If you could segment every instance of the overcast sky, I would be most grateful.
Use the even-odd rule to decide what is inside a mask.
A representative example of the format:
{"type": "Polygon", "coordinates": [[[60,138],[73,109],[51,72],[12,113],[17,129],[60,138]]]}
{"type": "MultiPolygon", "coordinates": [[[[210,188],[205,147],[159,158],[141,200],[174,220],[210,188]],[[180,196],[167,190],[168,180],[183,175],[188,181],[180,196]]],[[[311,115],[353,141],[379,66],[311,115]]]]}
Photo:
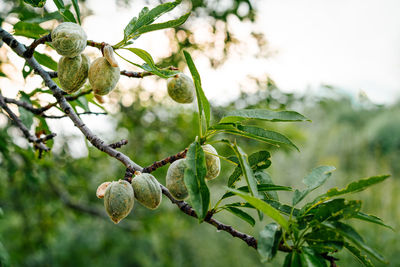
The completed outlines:
{"type": "Polygon", "coordinates": [[[365,91],[370,98],[378,102],[391,102],[400,95],[400,1],[396,0],[274,0],[261,1],[259,17],[259,24],[263,26],[267,37],[272,47],[277,49],[279,53],[269,60],[268,71],[281,88],[289,90],[302,90],[308,86],[316,88],[323,83],[338,86],[355,93],[360,90],[365,91]]]}

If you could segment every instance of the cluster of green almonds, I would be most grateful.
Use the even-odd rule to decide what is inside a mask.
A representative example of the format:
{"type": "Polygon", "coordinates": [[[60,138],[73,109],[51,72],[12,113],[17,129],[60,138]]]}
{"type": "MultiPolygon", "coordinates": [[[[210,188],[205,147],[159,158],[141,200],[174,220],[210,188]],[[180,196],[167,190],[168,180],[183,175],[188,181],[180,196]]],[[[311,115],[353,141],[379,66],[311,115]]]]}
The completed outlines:
{"type": "MultiPolygon", "coordinates": [[[[182,200],[188,198],[188,192],[184,182],[184,176],[186,167],[186,159],[180,159],[173,162],[168,169],[166,179],[166,186],[172,195],[177,199],[182,200]]],[[[220,171],[220,160],[217,152],[213,146],[207,144],[202,146],[205,156],[206,166],[207,170],[205,178],[207,181],[211,180],[215,178],[219,175],[220,171]]]]}
{"type": "MultiPolygon", "coordinates": [[[[104,198],[104,204],[106,212],[114,223],[118,223],[130,213],[134,205],[134,198],[147,208],[154,210],[160,205],[162,197],[162,193],[160,185],[154,176],[148,173],[142,173],[133,177],[131,184],[124,180],[102,183],[97,189],[96,196],[101,199],[104,198]]],[[[182,200],[188,198],[188,192],[184,182],[184,175],[186,167],[186,159],[179,159],[171,164],[167,172],[166,185],[172,195],[177,199],[182,200]]],[[[211,145],[207,144],[202,146],[205,156],[207,171],[205,178],[207,180],[211,180],[217,177],[220,171],[220,161],[216,150],[211,145]]]]}
{"type": "Polygon", "coordinates": [[[99,199],[104,198],[104,205],[107,213],[114,223],[118,223],[130,213],[133,207],[135,198],[144,206],[150,209],[155,209],[160,205],[162,193],[158,182],[152,174],[144,173],[134,177],[131,184],[124,180],[102,183],[98,188],[96,194],[99,199]]]}
{"type": "Polygon", "coordinates": [[[120,71],[117,63],[113,55],[113,50],[111,46],[107,45],[103,48],[104,57],[97,58],[91,65],[89,59],[83,52],[87,44],[87,36],[83,29],[77,24],[69,22],[64,22],[57,26],[51,33],[52,44],[57,53],[62,55],[58,65],[58,76],[61,87],[68,93],[73,93],[80,89],[89,77],[89,81],[95,95],[107,95],[116,85],[120,76],[120,71]]]}

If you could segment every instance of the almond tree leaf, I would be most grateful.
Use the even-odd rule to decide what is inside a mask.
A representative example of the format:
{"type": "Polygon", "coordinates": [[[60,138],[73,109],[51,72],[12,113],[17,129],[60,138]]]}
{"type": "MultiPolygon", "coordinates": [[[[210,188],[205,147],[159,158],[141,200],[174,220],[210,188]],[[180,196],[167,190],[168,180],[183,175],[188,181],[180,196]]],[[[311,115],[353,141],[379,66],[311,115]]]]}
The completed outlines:
{"type": "Polygon", "coordinates": [[[373,215],[369,215],[362,212],[358,212],[351,218],[354,218],[365,221],[377,224],[385,227],[390,229],[394,231],[394,228],[384,223],[382,219],[373,215]]]}
{"type": "Polygon", "coordinates": [[[204,178],[207,172],[204,153],[199,142],[195,141],[189,147],[186,157],[186,161],[187,167],[185,170],[184,178],[184,182],[188,190],[189,195],[191,203],[198,216],[199,222],[203,221],[207,214],[210,201],[210,194],[204,178]]]}
{"type": "Polygon", "coordinates": [[[205,117],[206,123],[206,129],[208,129],[210,124],[211,116],[211,110],[209,102],[204,93],[201,83],[201,79],[196,67],[191,56],[187,51],[183,51],[184,55],[193,79],[195,87],[199,110],[199,116],[202,116],[203,112],[205,117]]]}
{"type": "Polygon", "coordinates": [[[248,223],[252,226],[254,227],[255,223],[255,222],[254,218],[247,213],[237,208],[233,207],[225,207],[224,209],[230,212],[248,223]]]}
{"type": "Polygon", "coordinates": [[[38,7],[40,8],[44,6],[46,2],[46,0],[24,0],[24,2],[34,7],[38,7]]]}
{"type": "Polygon", "coordinates": [[[273,222],[267,225],[261,230],[259,234],[259,238],[257,240],[257,250],[261,258],[262,263],[263,262],[269,262],[273,259],[276,254],[278,250],[279,244],[282,238],[282,231],[278,224],[277,224],[273,222]]]}
{"type": "Polygon", "coordinates": [[[309,121],[308,119],[299,113],[294,111],[275,111],[263,109],[245,109],[241,110],[236,110],[228,112],[220,121],[220,123],[229,123],[238,122],[250,119],[265,120],[273,122],[284,122],[305,121],[309,121]]]}
{"type": "Polygon", "coordinates": [[[39,24],[33,23],[29,23],[22,21],[18,21],[14,26],[14,35],[23,36],[25,37],[37,39],[46,34],[50,31],[48,31],[42,28],[39,24]]]}
{"type": "Polygon", "coordinates": [[[352,254],[363,264],[367,267],[374,267],[374,266],[371,261],[367,256],[362,254],[361,251],[361,250],[347,242],[345,242],[344,245],[348,251],[352,254]]]}
{"type": "Polygon", "coordinates": [[[138,29],[137,33],[135,36],[141,35],[141,34],[153,31],[169,28],[174,28],[179,26],[186,22],[191,13],[190,12],[186,14],[175,20],[171,20],[163,23],[153,24],[147,25],[142,27],[138,29]]]}
{"type": "Polygon", "coordinates": [[[326,227],[336,231],[350,241],[359,248],[365,251],[379,261],[385,263],[387,263],[383,257],[383,256],[373,249],[365,244],[363,239],[351,226],[337,221],[332,222],[328,221],[330,222],[325,222],[321,223],[326,227]]]}
{"type": "Polygon", "coordinates": [[[72,0],[72,2],[74,9],[75,10],[77,19],[79,24],[81,24],[80,15],[80,9],[78,4],[78,0],[72,0]]]}
{"type": "Polygon", "coordinates": [[[58,63],[49,56],[45,54],[44,54],[34,51],[34,55],[33,53],[34,58],[38,61],[38,63],[54,71],[57,71],[58,65],[58,63]]]}
{"type": "Polygon", "coordinates": [[[253,196],[231,188],[228,188],[228,190],[243,198],[244,199],[253,206],[257,209],[261,211],[266,215],[273,219],[274,220],[283,228],[288,231],[289,229],[289,224],[287,220],[279,213],[280,212],[265,202],[253,196]]]}
{"type": "Polygon", "coordinates": [[[312,169],[311,173],[306,176],[303,180],[303,182],[307,187],[308,188],[302,191],[296,190],[292,200],[292,205],[295,205],[301,201],[306,196],[311,192],[322,185],[331,175],[332,171],[334,171],[336,168],[332,166],[320,166],[313,169],[312,169]]]}

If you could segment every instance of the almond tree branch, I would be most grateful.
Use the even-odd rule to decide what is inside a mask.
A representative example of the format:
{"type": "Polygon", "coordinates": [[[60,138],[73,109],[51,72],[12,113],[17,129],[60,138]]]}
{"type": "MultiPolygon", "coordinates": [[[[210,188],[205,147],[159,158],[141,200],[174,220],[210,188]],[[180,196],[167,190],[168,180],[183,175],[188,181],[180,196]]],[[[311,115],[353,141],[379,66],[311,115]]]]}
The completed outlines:
{"type": "MultiPolygon", "coordinates": [[[[106,115],[109,113],[103,112],[99,112],[85,111],[87,112],[76,113],[78,116],[83,115],[106,115]]],[[[45,114],[41,115],[42,117],[50,119],[59,119],[64,118],[69,116],[66,114],[58,116],[56,115],[46,115],[45,114]]]]}
{"type": "MultiPolygon", "coordinates": [[[[27,140],[31,143],[33,143],[35,149],[38,149],[44,151],[48,151],[50,150],[44,143],[45,140],[36,137],[30,134],[29,130],[28,129],[22,122],[18,116],[10,110],[6,103],[2,94],[0,92],[0,104],[1,108],[5,111],[14,123],[22,132],[27,140]]],[[[52,139],[56,134],[51,134],[52,139]]],[[[51,138],[50,137],[46,139],[47,140],[51,138]]]]}
{"type": "Polygon", "coordinates": [[[166,165],[166,164],[171,163],[179,159],[185,158],[186,157],[187,149],[186,147],[186,149],[174,155],[168,157],[162,160],[154,162],[153,164],[144,168],[142,172],[147,173],[153,172],[155,170],[166,165]]]}
{"type": "MultiPolygon", "coordinates": [[[[143,172],[144,170],[141,166],[132,161],[129,157],[108,145],[88,128],[74,111],[64,96],[62,91],[52,80],[48,72],[46,72],[34,58],[26,58],[24,55],[26,48],[11,35],[0,27],[0,36],[4,42],[16,52],[19,56],[24,57],[27,62],[43,79],[47,87],[49,87],[63,111],[67,114],[74,124],[85,136],[93,146],[118,160],[127,167],[127,169],[131,174],[137,171],[143,172]]],[[[240,232],[236,230],[231,226],[221,223],[208,215],[205,221],[220,230],[227,232],[233,236],[239,238],[248,244],[250,247],[257,248],[257,240],[252,236],[240,232]]],[[[170,193],[166,187],[160,184],[163,193],[172,203],[176,205],[186,214],[193,217],[198,217],[193,209],[187,202],[176,200],[170,193]]],[[[280,245],[279,250],[286,252],[292,251],[291,249],[280,245]]]]}

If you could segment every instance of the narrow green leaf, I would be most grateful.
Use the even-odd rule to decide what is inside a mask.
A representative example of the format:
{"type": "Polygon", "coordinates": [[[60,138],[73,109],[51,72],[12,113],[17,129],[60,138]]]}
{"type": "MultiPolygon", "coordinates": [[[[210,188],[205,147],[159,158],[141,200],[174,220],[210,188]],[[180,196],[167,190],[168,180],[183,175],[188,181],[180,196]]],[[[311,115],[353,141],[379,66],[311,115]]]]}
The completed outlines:
{"type": "Polygon", "coordinates": [[[22,70],[23,77],[25,80],[27,76],[31,74],[33,70],[29,64],[28,65],[26,61],[22,70]]]}
{"type": "Polygon", "coordinates": [[[359,180],[351,183],[346,186],[346,188],[339,190],[337,188],[333,188],[327,191],[326,196],[330,197],[337,196],[349,193],[353,193],[362,191],[366,189],[371,186],[381,182],[387,179],[391,175],[382,175],[380,176],[375,176],[359,180]]]}
{"type": "Polygon", "coordinates": [[[206,174],[205,156],[200,144],[195,140],[189,147],[186,157],[187,168],[185,170],[184,178],[184,182],[188,190],[190,198],[191,203],[198,216],[199,222],[203,221],[207,214],[210,201],[210,194],[204,178],[206,174]]]}
{"type": "Polygon", "coordinates": [[[199,113],[200,117],[203,112],[204,112],[205,117],[206,121],[206,130],[209,128],[211,116],[211,110],[209,102],[205,95],[201,85],[201,79],[199,74],[190,54],[186,51],[183,51],[185,58],[193,79],[196,90],[197,99],[199,107],[199,113]]]}
{"type": "Polygon", "coordinates": [[[284,262],[283,267],[305,267],[307,266],[302,266],[301,261],[300,254],[296,252],[289,252],[285,258],[284,262]]]}
{"type": "Polygon", "coordinates": [[[77,22],[73,14],[69,9],[66,9],[62,11],[60,10],[61,15],[62,15],[65,22],[70,22],[77,23],[77,22]]]}
{"type": "Polygon", "coordinates": [[[241,148],[235,144],[231,146],[236,155],[239,161],[240,166],[245,179],[250,191],[250,194],[253,196],[258,197],[257,182],[254,175],[253,171],[249,164],[247,154],[245,154],[241,148]]]}
{"type": "MultiPolygon", "coordinates": [[[[270,157],[270,153],[267,151],[259,151],[252,154],[248,157],[249,163],[253,171],[256,171],[268,168],[271,164],[270,157]]],[[[228,180],[228,187],[233,187],[234,185],[239,179],[242,174],[242,170],[240,166],[237,166],[234,170],[234,171],[231,175],[228,180]]],[[[236,162],[240,165],[240,161],[236,162]]],[[[237,156],[236,159],[237,161],[237,156]]]]}
{"type": "Polygon", "coordinates": [[[322,222],[327,220],[331,221],[343,219],[347,219],[353,216],[358,213],[361,208],[361,201],[357,200],[347,201],[344,199],[336,199],[329,201],[317,206],[313,219],[322,222]]]}
{"type": "Polygon", "coordinates": [[[279,244],[282,238],[282,231],[280,227],[275,223],[271,223],[267,225],[260,231],[257,245],[257,250],[261,258],[262,263],[263,262],[269,262],[273,259],[276,254],[278,250],[279,244]]]}
{"type": "Polygon", "coordinates": [[[62,17],[58,11],[53,11],[55,12],[48,13],[42,14],[44,15],[36,16],[31,18],[25,19],[22,21],[29,23],[34,23],[38,24],[46,21],[53,20],[53,19],[60,20],[62,17]]]}
{"type": "Polygon", "coordinates": [[[75,10],[77,19],[79,24],[81,24],[80,15],[80,9],[78,4],[78,0],[72,0],[72,2],[74,9],[75,10]]]}
{"type": "Polygon", "coordinates": [[[302,253],[300,254],[302,267],[303,266],[306,267],[327,267],[325,260],[311,248],[303,247],[302,249],[302,253]]]}
{"type": "Polygon", "coordinates": [[[135,36],[138,36],[144,33],[169,28],[174,28],[179,26],[183,24],[187,19],[190,15],[191,14],[190,12],[186,14],[175,20],[171,20],[163,23],[153,24],[147,25],[140,28],[138,30],[135,36]]]}
{"type": "Polygon", "coordinates": [[[248,223],[252,226],[254,227],[255,223],[254,217],[253,219],[248,213],[247,213],[237,208],[233,207],[225,207],[224,209],[230,212],[238,217],[242,219],[248,223]]]}
{"type": "Polygon", "coordinates": [[[119,43],[123,43],[136,36],[141,28],[154,22],[158,18],[165,13],[170,11],[180,4],[182,0],[177,0],[177,1],[161,4],[154,8],[150,10],[146,7],[142,9],[137,19],[135,16],[127,25],[124,30],[124,41],[119,43]]]}
{"type": "Polygon", "coordinates": [[[361,212],[357,212],[352,218],[354,218],[365,221],[377,224],[385,227],[390,229],[394,231],[394,229],[390,226],[384,223],[382,219],[373,215],[369,215],[361,212]]]}
{"type": "Polygon", "coordinates": [[[58,10],[63,9],[65,9],[65,4],[64,6],[63,0],[53,0],[54,3],[58,9],[58,10]]]}
{"type": "Polygon", "coordinates": [[[286,230],[289,230],[289,225],[287,221],[279,212],[279,211],[274,208],[265,202],[257,198],[245,193],[241,192],[241,191],[230,188],[228,188],[228,190],[243,198],[244,199],[257,209],[261,211],[266,215],[273,219],[274,220],[286,230]]]}
{"type": "Polygon", "coordinates": [[[25,37],[37,39],[44,35],[48,33],[48,31],[42,28],[39,24],[33,23],[29,23],[21,21],[18,21],[14,26],[14,35],[23,36],[25,37]]]}
{"type": "Polygon", "coordinates": [[[334,188],[330,189],[324,194],[321,195],[316,198],[310,203],[309,203],[302,208],[303,212],[308,212],[312,207],[317,205],[331,198],[350,193],[353,193],[362,191],[373,185],[380,183],[387,179],[391,175],[382,175],[380,176],[375,176],[358,180],[349,184],[343,189],[334,188]]]}
{"type": "Polygon", "coordinates": [[[374,267],[374,266],[371,261],[367,256],[362,254],[361,251],[361,250],[354,246],[349,243],[346,242],[344,245],[349,252],[355,256],[361,263],[367,267],[374,267]]]}
{"type": "Polygon", "coordinates": [[[292,213],[293,216],[297,217],[300,211],[300,210],[293,207],[289,205],[283,204],[278,201],[270,199],[263,200],[271,206],[283,214],[287,215],[288,216],[292,213]]]}
{"type": "Polygon", "coordinates": [[[291,146],[297,150],[299,151],[298,147],[289,139],[285,136],[277,132],[266,130],[265,129],[254,126],[246,126],[238,125],[237,128],[238,131],[233,131],[229,130],[225,131],[225,132],[250,138],[265,142],[270,144],[277,145],[283,144],[291,146]]]}
{"type": "Polygon", "coordinates": [[[239,122],[244,120],[253,119],[265,120],[275,122],[282,122],[303,121],[307,121],[308,119],[302,115],[294,111],[276,111],[261,109],[245,109],[243,110],[236,110],[228,112],[220,121],[220,123],[228,123],[239,122]]]}
{"type": "Polygon", "coordinates": [[[331,172],[335,170],[335,167],[329,166],[321,166],[314,168],[309,175],[307,175],[303,180],[303,182],[307,187],[308,188],[302,191],[296,190],[294,195],[293,197],[292,204],[295,205],[301,201],[306,196],[311,192],[320,186],[331,176],[331,172]]]}
{"type": "Polygon", "coordinates": [[[44,6],[46,2],[46,0],[24,0],[24,2],[34,7],[38,7],[40,8],[44,6]]]}
{"type": "Polygon", "coordinates": [[[38,62],[40,64],[54,71],[58,71],[57,70],[58,63],[55,61],[49,56],[45,54],[40,53],[35,51],[34,53],[34,57],[38,62]]]}
{"type": "MultiPolygon", "coordinates": [[[[258,184],[257,187],[258,192],[275,191],[292,191],[292,189],[291,187],[283,186],[272,184],[258,184]]],[[[246,193],[249,193],[249,188],[248,186],[244,186],[236,189],[246,193]]],[[[233,192],[226,192],[221,199],[224,199],[235,195],[234,194],[233,192]]]]}
{"type": "Polygon", "coordinates": [[[317,227],[319,228],[313,228],[312,232],[307,233],[304,237],[304,238],[309,246],[321,252],[335,252],[341,250],[343,246],[344,242],[344,240],[342,236],[334,231],[328,228],[321,228],[317,227]]]}
{"type": "Polygon", "coordinates": [[[381,255],[377,252],[365,244],[363,238],[349,225],[336,221],[332,222],[323,222],[322,224],[327,227],[336,231],[346,238],[359,248],[362,249],[378,260],[384,263],[386,262],[382,255],[381,255]]]}
{"type": "MultiPolygon", "coordinates": [[[[20,114],[19,118],[20,118],[23,124],[29,129],[30,129],[33,123],[34,114],[32,112],[28,111],[23,108],[19,106],[18,105],[18,110],[20,114]]],[[[21,100],[31,104],[31,101],[29,97],[25,92],[21,91],[19,91],[19,92],[21,96],[21,100]]]]}
{"type": "Polygon", "coordinates": [[[139,57],[147,63],[142,65],[141,65],[131,62],[127,60],[127,61],[136,66],[152,73],[160,77],[164,78],[168,78],[173,76],[177,74],[178,72],[179,71],[163,70],[161,69],[156,66],[153,59],[149,53],[142,49],[136,48],[123,48],[130,51],[137,55],[139,57]]]}
{"type": "MultiPolygon", "coordinates": [[[[257,172],[255,172],[255,177],[258,183],[261,184],[274,184],[271,177],[267,172],[259,171],[257,172]]],[[[270,199],[278,201],[279,199],[278,195],[276,191],[270,191],[268,192],[264,192],[264,193],[268,199],[270,199]]]]}

